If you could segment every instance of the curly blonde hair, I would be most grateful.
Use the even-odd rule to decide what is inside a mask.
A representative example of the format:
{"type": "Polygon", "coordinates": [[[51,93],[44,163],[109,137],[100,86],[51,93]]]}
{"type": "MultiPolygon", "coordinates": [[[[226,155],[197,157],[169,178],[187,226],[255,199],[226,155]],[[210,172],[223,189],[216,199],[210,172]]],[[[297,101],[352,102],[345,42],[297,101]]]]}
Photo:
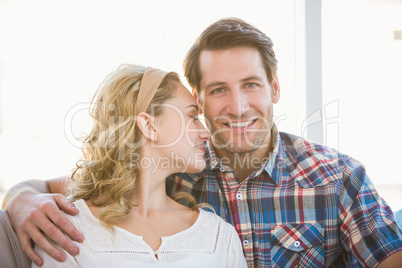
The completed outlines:
{"type": "MultiPolygon", "coordinates": [[[[72,183],[69,189],[69,197],[72,201],[83,199],[91,202],[94,206],[102,207],[99,217],[100,221],[109,228],[112,222],[120,217],[127,215],[131,207],[130,199],[136,189],[139,172],[137,163],[133,163],[133,155],[139,155],[141,135],[136,125],[136,107],[140,84],[146,68],[144,66],[123,64],[106,78],[99,88],[92,101],[92,108],[90,114],[94,121],[94,125],[89,135],[85,138],[82,150],[84,159],[79,161],[72,175],[72,183]]],[[[161,104],[174,97],[176,89],[175,83],[180,82],[179,76],[175,72],[170,72],[165,77],[156,92],[146,112],[154,116],[160,115],[163,109],[161,104]]],[[[138,156],[134,159],[138,161],[138,156]]]]}

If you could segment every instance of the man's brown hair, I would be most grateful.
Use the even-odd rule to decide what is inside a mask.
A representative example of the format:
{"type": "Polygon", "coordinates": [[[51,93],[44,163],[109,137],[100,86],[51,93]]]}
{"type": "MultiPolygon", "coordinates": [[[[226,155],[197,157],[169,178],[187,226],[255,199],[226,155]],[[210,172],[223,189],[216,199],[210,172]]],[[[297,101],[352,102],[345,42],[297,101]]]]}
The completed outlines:
{"type": "Polygon", "coordinates": [[[200,88],[201,74],[199,64],[200,55],[203,50],[220,50],[243,46],[256,48],[260,53],[267,76],[269,82],[272,83],[276,75],[277,67],[277,62],[273,48],[273,42],[267,35],[255,27],[238,18],[223,18],[212,24],[204,30],[188,52],[185,58],[183,65],[185,75],[190,86],[197,91],[198,95],[200,92],[200,88]]]}

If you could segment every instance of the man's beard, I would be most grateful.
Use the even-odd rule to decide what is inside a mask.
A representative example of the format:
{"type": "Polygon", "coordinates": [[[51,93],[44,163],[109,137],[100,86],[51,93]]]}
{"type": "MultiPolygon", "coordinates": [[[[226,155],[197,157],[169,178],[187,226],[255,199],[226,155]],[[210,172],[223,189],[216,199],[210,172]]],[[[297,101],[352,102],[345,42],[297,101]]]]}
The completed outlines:
{"type": "Polygon", "coordinates": [[[249,132],[239,132],[237,133],[228,131],[224,131],[220,130],[215,126],[215,122],[210,125],[211,135],[211,140],[214,148],[218,149],[222,149],[228,152],[235,153],[250,153],[262,147],[269,147],[269,142],[267,139],[267,135],[270,135],[273,124],[273,114],[271,110],[267,119],[258,119],[264,121],[263,126],[257,129],[253,129],[249,132]]]}

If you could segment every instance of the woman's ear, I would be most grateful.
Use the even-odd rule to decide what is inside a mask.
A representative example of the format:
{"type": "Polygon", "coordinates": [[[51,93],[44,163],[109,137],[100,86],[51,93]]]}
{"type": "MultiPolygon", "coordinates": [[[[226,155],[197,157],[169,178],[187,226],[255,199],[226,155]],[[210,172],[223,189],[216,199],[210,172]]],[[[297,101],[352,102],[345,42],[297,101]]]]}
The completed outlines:
{"type": "Polygon", "coordinates": [[[157,141],[157,135],[156,131],[153,126],[154,121],[152,116],[147,113],[143,112],[141,112],[141,113],[137,115],[137,121],[136,123],[143,136],[152,141],[157,141]]]}

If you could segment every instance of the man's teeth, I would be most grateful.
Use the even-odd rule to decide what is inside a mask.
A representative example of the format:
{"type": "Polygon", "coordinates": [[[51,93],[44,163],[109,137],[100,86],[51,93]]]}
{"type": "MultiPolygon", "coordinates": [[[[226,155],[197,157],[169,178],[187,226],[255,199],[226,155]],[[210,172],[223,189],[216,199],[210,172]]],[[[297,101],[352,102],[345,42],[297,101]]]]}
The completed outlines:
{"type": "Polygon", "coordinates": [[[248,121],[236,123],[228,123],[229,127],[238,128],[246,127],[252,124],[253,122],[253,120],[248,121]]]}

